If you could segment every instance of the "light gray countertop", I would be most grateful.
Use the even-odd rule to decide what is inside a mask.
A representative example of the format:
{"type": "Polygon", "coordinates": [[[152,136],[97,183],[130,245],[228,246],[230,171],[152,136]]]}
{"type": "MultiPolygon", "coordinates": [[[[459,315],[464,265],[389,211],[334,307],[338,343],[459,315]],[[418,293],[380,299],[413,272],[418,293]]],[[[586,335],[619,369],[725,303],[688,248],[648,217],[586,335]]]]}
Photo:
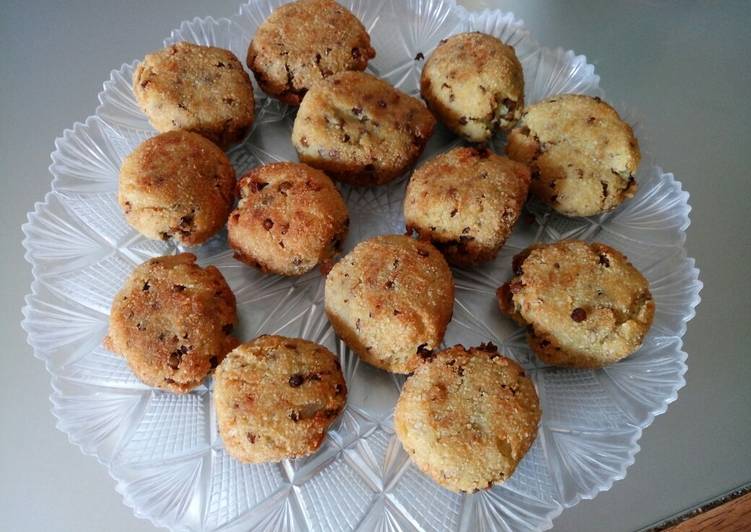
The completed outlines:
{"type": "MultiPolygon", "coordinates": [[[[543,45],[574,49],[596,66],[609,99],[639,110],[658,162],[677,177],[691,194],[692,214],[687,243],[688,254],[696,258],[705,287],[696,318],[689,325],[684,348],[689,353],[687,383],[675,403],[644,432],[636,462],[611,490],[566,511],[555,522],[555,530],[634,530],[751,480],[751,347],[751,281],[747,265],[751,260],[748,207],[751,191],[748,164],[751,147],[751,4],[747,1],[601,1],[507,0],[464,2],[469,6],[491,5],[515,12],[543,45]]],[[[101,85],[111,70],[160,46],[163,38],[182,20],[204,15],[225,16],[235,13],[239,0],[145,0],[113,2],[78,0],[37,2],[5,1],[0,8],[0,174],[3,186],[0,213],[0,326],[2,331],[4,384],[0,389],[0,529],[11,531],[125,531],[154,530],[148,522],[136,518],[122,503],[104,467],[79,452],[55,426],[49,410],[49,379],[42,363],[33,357],[19,325],[21,307],[32,277],[23,257],[20,226],[35,201],[41,200],[51,183],[47,169],[54,140],[64,129],[93,113],[101,85]]]]}

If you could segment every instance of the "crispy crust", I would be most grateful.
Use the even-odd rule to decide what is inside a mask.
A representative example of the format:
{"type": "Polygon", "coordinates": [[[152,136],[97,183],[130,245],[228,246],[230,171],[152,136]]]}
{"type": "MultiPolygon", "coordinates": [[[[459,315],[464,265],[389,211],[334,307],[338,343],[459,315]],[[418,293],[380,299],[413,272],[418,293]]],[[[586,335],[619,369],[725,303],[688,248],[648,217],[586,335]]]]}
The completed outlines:
{"type": "Polygon", "coordinates": [[[261,24],[249,46],[246,65],[251,69],[264,92],[290,105],[298,106],[306,93],[316,82],[343,71],[363,71],[376,53],[370,44],[370,37],[362,24],[351,12],[332,0],[301,0],[280,6],[261,24]]]}
{"type": "Polygon", "coordinates": [[[556,96],[528,107],[524,112],[516,128],[509,134],[507,148],[508,157],[529,165],[532,171],[531,194],[566,216],[589,216],[613,210],[625,200],[634,196],[638,187],[633,176],[640,162],[639,146],[631,128],[610,105],[595,97],[569,94],[556,96]]]}
{"type": "Polygon", "coordinates": [[[339,192],[329,178],[322,172],[301,163],[274,163],[255,168],[242,177],[238,184],[240,202],[229,218],[228,227],[229,244],[236,252],[236,257],[244,262],[281,275],[300,275],[333,258],[338,251],[346,235],[349,222],[347,208],[339,192]]]}
{"type": "Polygon", "coordinates": [[[415,170],[407,188],[404,203],[404,215],[408,232],[416,232],[419,238],[429,240],[442,251],[449,263],[462,266],[469,266],[493,259],[508,237],[520,214],[527,197],[530,175],[527,166],[494,154],[486,149],[464,148],[460,147],[436,156],[415,170]]]}
{"type": "Polygon", "coordinates": [[[327,277],[325,287],[325,310],[335,331],[360,358],[377,367],[396,373],[408,373],[414,369],[425,351],[437,348],[440,344],[453,311],[454,284],[451,271],[441,254],[430,243],[417,241],[405,236],[392,235],[376,237],[362,242],[331,269],[327,277]]]}
{"type": "Polygon", "coordinates": [[[497,291],[500,310],[528,328],[528,342],[533,351],[546,363],[558,366],[597,368],[611,364],[628,356],[639,348],[653,321],[655,305],[649,290],[648,281],[627,260],[621,253],[603,244],[571,240],[551,244],[537,245],[514,258],[515,276],[497,291]]]}
{"type": "Polygon", "coordinates": [[[499,130],[509,130],[519,118],[524,105],[524,80],[521,65],[512,47],[505,44],[493,36],[477,32],[457,34],[441,42],[424,65],[421,77],[421,93],[430,108],[451,131],[472,142],[486,142],[499,130]]]}
{"type": "Polygon", "coordinates": [[[346,402],[347,390],[339,362],[329,350],[315,343],[300,339],[264,335],[239,346],[227,356],[217,370],[215,376],[214,398],[220,435],[229,454],[243,463],[277,462],[283,459],[304,456],[315,452],[321,444],[328,429],[344,408],[346,402]]]}
{"type": "Polygon", "coordinates": [[[199,385],[237,343],[231,332],[236,321],[235,298],[219,270],[212,266],[203,269],[195,263],[196,257],[188,252],[174,256],[160,257],[147,261],[136,268],[113,300],[110,316],[109,336],[105,340],[105,347],[123,356],[137,377],[147,385],[179,393],[185,393],[199,385]]]}
{"type": "Polygon", "coordinates": [[[469,492],[486,489],[509,478],[534,441],[541,413],[535,386],[517,363],[501,355],[490,344],[467,349],[458,345],[439,352],[418,367],[413,375],[406,381],[395,409],[394,422],[395,430],[405,449],[418,467],[442,486],[454,491],[469,492]]]}
{"type": "Polygon", "coordinates": [[[144,141],[124,160],[120,170],[118,200],[129,224],[148,238],[166,240],[171,238],[182,244],[190,246],[202,243],[224,226],[234,201],[235,172],[223,151],[210,141],[195,133],[179,130],[161,134],[144,141]]]}
{"type": "Polygon", "coordinates": [[[355,185],[363,186],[383,184],[402,174],[413,165],[422,152],[435,127],[435,120],[423,103],[392,87],[387,83],[369,74],[358,72],[344,72],[330,77],[314,86],[306,95],[296,117],[292,134],[292,140],[301,161],[324,171],[333,178],[355,185]]]}
{"type": "Polygon", "coordinates": [[[143,61],[137,66],[133,76],[133,90],[140,107],[148,117],[151,124],[160,132],[183,129],[195,132],[226,148],[242,140],[249,131],[254,119],[254,98],[252,84],[241,63],[233,53],[221,48],[201,46],[185,42],[179,42],[156,52],[146,55],[143,61]]]}

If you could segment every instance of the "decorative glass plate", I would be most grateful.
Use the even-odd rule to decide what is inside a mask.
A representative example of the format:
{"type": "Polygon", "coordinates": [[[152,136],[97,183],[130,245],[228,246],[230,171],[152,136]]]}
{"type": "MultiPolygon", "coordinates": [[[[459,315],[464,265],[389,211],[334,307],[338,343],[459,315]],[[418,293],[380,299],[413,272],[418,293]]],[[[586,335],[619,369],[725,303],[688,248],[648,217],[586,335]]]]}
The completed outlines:
{"type": "MultiPolygon", "coordinates": [[[[222,233],[194,251],[202,263],[218,265],[236,294],[240,319],[238,336],[246,341],[262,333],[278,333],[322,342],[340,357],[350,391],[347,408],[319,451],[309,458],[262,465],[243,465],[228,457],[217,434],[209,381],[189,395],[179,396],[145,387],[132,374],[123,360],[102,348],[112,296],[135,265],[151,257],[178,251],[172,244],[144,239],[127,225],[116,202],[117,177],[121,159],[154,132],[135,103],[130,86],[135,61],[110,73],[94,116],[64,132],[52,154],[52,190],[29,214],[24,243],[34,278],[24,311],[23,325],[35,355],[45,361],[52,382],[52,412],[70,440],[107,467],[127,505],[154,524],[181,531],[312,530],[502,530],[547,529],[562,510],[611,487],[634,461],[642,431],[678,397],[686,367],[681,338],[699,300],[698,270],[683,248],[689,217],[688,195],[670,173],[663,172],[651,159],[649,141],[629,112],[624,114],[634,125],[645,155],[638,176],[639,194],[613,213],[591,218],[564,218],[532,205],[495,261],[479,269],[454,271],[457,287],[454,317],[445,338],[446,345],[494,342],[523,365],[536,382],[544,414],[536,442],[509,481],[486,492],[463,496],[441,489],[411,464],[393,432],[391,413],[403,380],[360,362],[334,335],[323,312],[323,282],[317,270],[294,280],[261,273],[234,260],[222,233]],[[656,304],[655,324],[639,352],[619,363],[599,371],[544,367],[527,349],[524,332],[497,311],[494,290],[511,276],[511,256],[535,241],[553,241],[563,238],[597,239],[622,250],[649,279],[656,304]]],[[[539,47],[513,14],[490,10],[472,14],[449,0],[352,0],[344,2],[367,26],[378,54],[368,70],[415,95],[422,64],[441,38],[460,31],[477,30],[490,33],[515,46],[524,68],[528,103],[564,91],[603,96],[594,68],[574,52],[539,47]]],[[[229,152],[238,174],[262,162],[297,159],[289,139],[294,112],[256,90],[257,119],[249,139],[229,152]]],[[[341,186],[353,220],[344,250],[370,235],[404,232],[401,209],[405,176],[390,185],[362,190],[341,186]]],[[[229,48],[242,60],[256,28],[280,0],[253,0],[230,19],[204,18],[182,23],[165,42],[189,41],[229,48]]],[[[440,127],[422,159],[458,142],[440,127]]],[[[493,146],[502,151],[502,137],[493,146]]]]}

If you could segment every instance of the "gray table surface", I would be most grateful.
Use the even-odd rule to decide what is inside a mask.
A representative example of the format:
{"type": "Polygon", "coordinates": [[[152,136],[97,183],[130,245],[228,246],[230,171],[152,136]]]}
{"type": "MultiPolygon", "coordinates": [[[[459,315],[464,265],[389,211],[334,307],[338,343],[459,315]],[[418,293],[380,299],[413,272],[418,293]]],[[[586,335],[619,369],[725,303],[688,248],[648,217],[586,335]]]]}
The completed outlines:
{"type": "MultiPolygon", "coordinates": [[[[701,269],[705,286],[696,318],[690,323],[685,341],[689,367],[686,385],[677,401],[644,432],[636,462],[611,490],[566,511],[555,522],[555,530],[634,530],[751,480],[751,351],[749,344],[751,317],[751,280],[747,272],[751,256],[747,207],[751,196],[751,182],[747,168],[751,146],[751,29],[750,1],[600,1],[509,0],[464,2],[470,7],[492,6],[515,12],[543,45],[567,47],[585,55],[596,67],[609,98],[639,109],[661,166],[677,175],[691,195],[692,212],[687,247],[701,269]]],[[[0,7],[0,164],[0,250],[0,330],[4,383],[0,388],[0,529],[11,531],[137,531],[154,529],[123,505],[106,470],[90,457],[84,457],[55,427],[48,405],[49,381],[42,363],[33,358],[19,325],[21,307],[32,277],[23,257],[20,226],[31,207],[49,189],[48,156],[59,133],[93,112],[97,95],[110,70],[160,46],[163,38],[182,20],[203,15],[226,16],[236,11],[239,0],[142,0],[123,2],[87,0],[28,2],[5,0],[0,7]]]]}

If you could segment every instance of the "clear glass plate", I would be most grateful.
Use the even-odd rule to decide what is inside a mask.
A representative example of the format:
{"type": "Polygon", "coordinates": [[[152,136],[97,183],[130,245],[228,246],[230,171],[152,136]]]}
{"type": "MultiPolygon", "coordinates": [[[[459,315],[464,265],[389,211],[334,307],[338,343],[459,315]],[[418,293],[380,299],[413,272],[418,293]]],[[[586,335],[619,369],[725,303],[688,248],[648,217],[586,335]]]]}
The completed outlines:
{"type": "MultiPolygon", "coordinates": [[[[564,509],[609,488],[633,462],[641,432],[678,397],[686,367],[681,338],[699,300],[698,270],[683,248],[689,217],[688,195],[670,173],[663,172],[650,157],[649,142],[630,111],[623,114],[635,125],[644,153],[637,196],[613,213],[591,218],[563,218],[532,204],[495,262],[474,270],[455,270],[457,287],[454,317],[444,341],[448,345],[492,341],[526,367],[536,384],[544,410],[538,438],[510,481],[489,491],[463,496],[443,490],[413,467],[393,432],[391,412],[403,379],[362,364],[334,335],[323,312],[323,283],[317,271],[295,279],[264,275],[234,260],[222,233],[194,251],[204,264],[217,264],[236,293],[240,318],[239,338],[250,339],[263,332],[299,336],[325,344],[340,357],[351,392],[346,411],[315,456],[276,464],[242,465],[228,457],[217,434],[209,381],[189,395],[179,396],[145,387],[134,377],[123,360],[102,348],[112,296],[135,265],[148,258],[178,251],[172,244],[144,239],[127,225],[115,200],[120,160],[154,131],[136,105],[129,85],[135,61],[111,72],[94,115],[63,133],[52,155],[52,190],[28,217],[24,245],[35,276],[22,320],[31,346],[51,374],[53,412],[60,430],[109,469],[126,504],[156,525],[183,531],[308,530],[513,530],[550,528],[554,517],[564,509]],[[624,361],[599,371],[547,368],[528,352],[524,332],[497,312],[494,290],[511,276],[511,256],[533,242],[573,238],[603,241],[623,251],[649,279],[657,307],[654,325],[641,350],[624,361]]],[[[420,67],[440,39],[460,31],[481,30],[514,45],[524,66],[528,103],[562,91],[603,95],[595,69],[574,52],[541,48],[512,14],[496,11],[468,12],[449,0],[344,1],[367,25],[378,53],[369,70],[408,92],[417,95],[420,67]]],[[[239,174],[256,164],[277,160],[297,160],[289,138],[294,112],[257,91],[257,121],[248,139],[229,153],[239,174]]],[[[403,232],[401,207],[405,177],[389,185],[366,189],[341,188],[353,217],[346,248],[371,235],[403,232]]],[[[253,0],[230,19],[206,18],[183,22],[165,43],[183,40],[229,48],[243,60],[250,37],[279,0],[253,0]]],[[[458,142],[440,128],[422,158],[428,157],[458,142]]],[[[502,151],[503,138],[493,147],[502,151]]]]}

